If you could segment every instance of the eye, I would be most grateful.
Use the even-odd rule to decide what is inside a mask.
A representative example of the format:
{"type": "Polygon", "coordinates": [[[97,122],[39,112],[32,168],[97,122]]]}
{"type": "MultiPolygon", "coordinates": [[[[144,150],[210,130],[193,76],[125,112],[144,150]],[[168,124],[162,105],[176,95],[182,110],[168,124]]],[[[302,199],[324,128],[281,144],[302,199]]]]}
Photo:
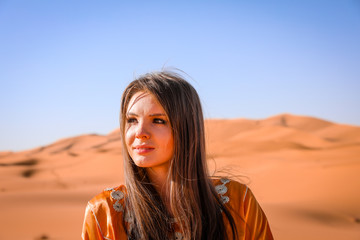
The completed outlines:
{"type": "Polygon", "coordinates": [[[166,124],[166,121],[162,119],[158,118],[154,118],[153,122],[157,124],[166,124]]]}
{"type": "Polygon", "coordinates": [[[135,118],[127,118],[127,120],[126,120],[128,124],[135,123],[137,122],[137,119],[135,118]]]}

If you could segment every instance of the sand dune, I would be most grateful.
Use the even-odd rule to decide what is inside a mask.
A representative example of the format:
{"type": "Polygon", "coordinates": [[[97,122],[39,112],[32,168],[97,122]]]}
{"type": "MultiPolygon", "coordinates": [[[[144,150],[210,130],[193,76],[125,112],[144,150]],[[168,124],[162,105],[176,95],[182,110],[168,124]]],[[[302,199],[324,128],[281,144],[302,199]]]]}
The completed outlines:
{"type": "MultiPolygon", "coordinates": [[[[210,170],[220,174],[229,174],[250,186],[267,214],[276,239],[360,239],[360,152],[360,127],[338,124],[310,117],[283,114],[262,120],[236,119],[214,119],[206,121],[207,150],[210,170]]],[[[120,135],[117,129],[107,135],[84,135],[60,140],[49,145],[21,152],[0,152],[0,239],[79,239],[86,202],[104,188],[118,185],[123,180],[120,135]]]]}

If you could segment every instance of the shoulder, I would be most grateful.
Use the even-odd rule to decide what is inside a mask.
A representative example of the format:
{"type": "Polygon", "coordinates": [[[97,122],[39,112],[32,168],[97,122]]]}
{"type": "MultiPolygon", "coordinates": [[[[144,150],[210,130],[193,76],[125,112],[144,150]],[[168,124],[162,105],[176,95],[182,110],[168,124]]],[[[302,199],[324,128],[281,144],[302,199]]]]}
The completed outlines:
{"type": "Polygon", "coordinates": [[[216,190],[219,195],[221,201],[226,206],[238,212],[245,212],[249,202],[255,199],[253,194],[250,188],[245,184],[241,183],[237,181],[226,178],[221,178],[219,179],[214,179],[212,180],[216,190]]]}
{"type": "Polygon", "coordinates": [[[124,211],[124,204],[126,193],[127,193],[126,188],[123,184],[119,186],[114,188],[107,188],[105,189],[94,197],[88,202],[88,206],[94,214],[98,212],[109,212],[107,211],[114,212],[120,212],[124,211]]]}
{"type": "Polygon", "coordinates": [[[83,226],[83,234],[82,232],[83,239],[100,239],[99,235],[103,239],[125,239],[126,235],[126,232],[123,227],[123,222],[125,207],[125,200],[127,191],[124,185],[113,188],[109,188],[104,190],[89,201],[86,208],[84,221],[83,226]]]}
{"type": "Polygon", "coordinates": [[[250,191],[251,192],[248,186],[237,181],[226,178],[222,178],[218,179],[212,179],[215,189],[219,195],[225,195],[236,199],[237,200],[241,199],[245,200],[245,199],[250,191]]]}

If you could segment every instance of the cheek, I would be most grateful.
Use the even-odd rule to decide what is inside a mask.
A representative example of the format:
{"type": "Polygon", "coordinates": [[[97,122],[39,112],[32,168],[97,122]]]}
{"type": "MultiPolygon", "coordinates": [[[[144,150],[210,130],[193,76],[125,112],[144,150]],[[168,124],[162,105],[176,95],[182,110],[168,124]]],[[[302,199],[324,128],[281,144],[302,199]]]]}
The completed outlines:
{"type": "Polygon", "coordinates": [[[134,137],[134,135],[131,130],[132,129],[128,129],[125,134],[125,142],[128,149],[129,149],[129,145],[131,145],[133,141],[134,137]]]}
{"type": "Polygon", "coordinates": [[[174,151],[174,144],[173,137],[171,133],[167,133],[163,140],[164,140],[165,146],[166,151],[169,152],[169,153],[174,151]]]}

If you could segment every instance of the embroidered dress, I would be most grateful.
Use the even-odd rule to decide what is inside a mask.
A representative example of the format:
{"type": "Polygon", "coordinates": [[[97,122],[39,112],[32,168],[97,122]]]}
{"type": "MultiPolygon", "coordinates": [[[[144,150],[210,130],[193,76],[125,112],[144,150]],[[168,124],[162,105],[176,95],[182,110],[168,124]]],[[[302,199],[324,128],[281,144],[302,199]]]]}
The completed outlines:
{"type": "MultiPolygon", "coordinates": [[[[117,240],[128,239],[124,227],[129,228],[134,221],[133,217],[126,209],[124,202],[126,195],[126,189],[124,185],[118,186],[120,187],[107,189],[88,202],[85,213],[82,235],[82,240],[117,240]],[[125,226],[122,225],[125,221],[125,226]]],[[[234,219],[237,229],[239,240],[272,240],[273,238],[266,216],[249,188],[245,185],[226,179],[213,180],[216,190],[225,206],[227,206],[234,219]]],[[[180,240],[183,239],[181,232],[177,231],[176,223],[176,219],[169,219],[170,223],[174,225],[175,232],[172,239],[180,240]]],[[[231,226],[224,221],[228,233],[231,234],[231,226]]]]}

